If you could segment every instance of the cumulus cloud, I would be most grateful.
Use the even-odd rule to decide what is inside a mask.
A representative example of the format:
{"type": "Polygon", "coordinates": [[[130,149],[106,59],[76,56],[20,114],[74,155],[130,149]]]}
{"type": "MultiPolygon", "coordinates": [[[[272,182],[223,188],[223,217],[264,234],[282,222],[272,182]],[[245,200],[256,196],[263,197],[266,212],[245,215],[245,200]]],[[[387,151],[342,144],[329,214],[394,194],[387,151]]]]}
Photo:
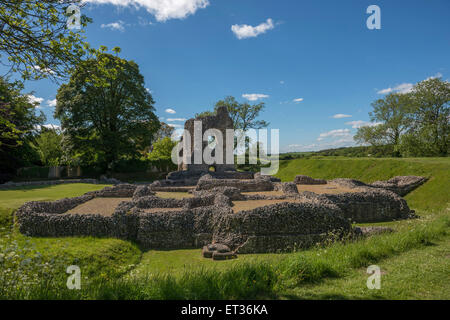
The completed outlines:
{"type": "Polygon", "coordinates": [[[303,101],[305,99],[301,98],[297,98],[292,101],[298,103],[303,101]]]}
{"type": "Polygon", "coordinates": [[[351,125],[353,127],[351,128],[357,129],[362,127],[369,126],[371,127],[376,126],[382,124],[381,122],[371,122],[360,120],[355,120],[357,121],[352,121],[344,123],[347,125],[351,125]]]}
{"type": "Polygon", "coordinates": [[[35,129],[39,131],[44,127],[48,129],[59,130],[61,130],[61,126],[60,125],[50,124],[43,124],[45,125],[40,126],[42,125],[37,125],[36,124],[35,129]]]}
{"type": "Polygon", "coordinates": [[[31,94],[27,95],[29,102],[33,104],[37,105],[38,109],[39,108],[41,104],[44,100],[43,98],[37,97],[31,94]]]}
{"type": "MultiPolygon", "coordinates": [[[[414,84],[410,83],[403,83],[394,87],[390,87],[385,89],[380,90],[376,93],[381,94],[387,94],[395,92],[396,93],[402,93],[402,94],[411,92],[413,88],[414,84]]],[[[427,78],[425,80],[440,78],[444,75],[439,72],[434,75],[427,78]]]]}
{"type": "Polygon", "coordinates": [[[55,107],[57,102],[57,100],[55,99],[51,100],[48,100],[46,101],[47,105],[51,107],[55,107]]]}
{"type": "Polygon", "coordinates": [[[167,118],[167,121],[173,122],[176,121],[183,121],[181,122],[188,120],[185,118],[167,118]]]}
{"type": "Polygon", "coordinates": [[[129,7],[144,8],[151,14],[155,16],[156,20],[161,22],[173,19],[182,19],[194,13],[199,9],[203,9],[209,5],[209,0],[84,0],[84,2],[99,4],[110,4],[125,7],[129,7]]]}
{"type": "Polygon", "coordinates": [[[265,22],[260,24],[256,26],[252,26],[244,24],[238,25],[232,25],[231,29],[232,31],[238,39],[244,39],[253,37],[257,37],[257,36],[266,32],[269,30],[274,29],[274,25],[273,20],[269,18],[265,22]]]}
{"type": "Polygon", "coordinates": [[[174,109],[168,108],[164,111],[167,113],[171,114],[175,114],[176,112],[174,109]]]}
{"type": "Polygon", "coordinates": [[[270,95],[262,94],[243,94],[242,97],[250,101],[256,101],[260,99],[268,98],[269,96],[270,95]]]}
{"type": "Polygon", "coordinates": [[[411,92],[414,85],[411,83],[404,83],[394,87],[390,87],[385,89],[383,89],[377,92],[379,94],[388,94],[394,92],[398,93],[402,93],[402,94],[411,92]]]}
{"type": "Polygon", "coordinates": [[[34,70],[43,74],[52,75],[56,74],[54,73],[56,72],[49,68],[41,68],[40,66],[36,65],[34,65],[33,68],[34,70]]]}
{"type": "Polygon", "coordinates": [[[320,134],[317,140],[320,141],[326,138],[331,137],[333,138],[338,137],[344,137],[348,138],[352,137],[349,129],[335,129],[337,130],[333,130],[326,132],[320,134]]]}
{"type": "Polygon", "coordinates": [[[337,119],[347,118],[352,117],[352,115],[342,114],[336,114],[332,116],[332,118],[337,119]]]}
{"type": "Polygon", "coordinates": [[[182,128],[182,125],[178,124],[176,124],[168,123],[167,125],[174,128],[182,128]]]}
{"type": "Polygon", "coordinates": [[[108,24],[103,24],[102,23],[101,28],[107,28],[113,30],[117,30],[123,32],[125,30],[124,23],[123,21],[119,20],[117,22],[113,22],[108,24]]]}

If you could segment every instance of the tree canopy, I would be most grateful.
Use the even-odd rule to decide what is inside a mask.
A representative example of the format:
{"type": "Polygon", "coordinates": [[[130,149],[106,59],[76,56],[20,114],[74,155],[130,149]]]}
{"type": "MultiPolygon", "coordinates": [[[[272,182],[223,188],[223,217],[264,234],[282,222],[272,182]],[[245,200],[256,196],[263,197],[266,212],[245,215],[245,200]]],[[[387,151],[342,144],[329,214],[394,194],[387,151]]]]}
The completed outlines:
{"type": "Polygon", "coordinates": [[[37,103],[32,102],[27,94],[22,94],[23,86],[22,82],[9,82],[0,76],[0,171],[7,172],[13,172],[17,167],[27,164],[32,157],[33,150],[31,149],[29,144],[34,138],[33,134],[36,130],[44,121],[45,117],[42,112],[36,113],[37,103]]]}
{"type": "MultiPolygon", "coordinates": [[[[19,72],[24,79],[58,78],[65,77],[74,64],[78,62],[89,48],[82,35],[83,30],[69,29],[67,22],[75,12],[66,12],[70,5],[82,6],[82,0],[43,0],[39,1],[31,0],[0,0],[0,62],[9,67],[11,72],[19,72]]],[[[92,19],[80,14],[79,19],[80,27],[85,27],[92,19]]]]}
{"type": "MultiPolygon", "coordinates": [[[[143,150],[150,145],[155,132],[159,129],[160,125],[158,120],[154,113],[153,98],[145,87],[144,78],[141,74],[138,66],[135,62],[122,59],[114,55],[105,53],[106,48],[102,47],[100,51],[96,52],[92,57],[79,63],[72,74],[68,83],[62,85],[58,90],[55,117],[59,119],[64,133],[63,143],[72,160],[77,159],[83,163],[102,163],[112,169],[119,158],[136,157],[143,150]]],[[[116,53],[120,52],[120,48],[113,48],[116,53]]]]}
{"type": "Polygon", "coordinates": [[[407,156],[445,156],[449,154],[450,121],[450,83],[439,78],[430,78],[415,85],[410,93],[390,93],[382,99],[378,99],[372,104],[373,110],[369,114],[372,121],[372,125],[359,128],[355,138],[357,142],[374,146],[387,145],[394,145],[394,151],[397,155],[401,154],[407,156]]]}

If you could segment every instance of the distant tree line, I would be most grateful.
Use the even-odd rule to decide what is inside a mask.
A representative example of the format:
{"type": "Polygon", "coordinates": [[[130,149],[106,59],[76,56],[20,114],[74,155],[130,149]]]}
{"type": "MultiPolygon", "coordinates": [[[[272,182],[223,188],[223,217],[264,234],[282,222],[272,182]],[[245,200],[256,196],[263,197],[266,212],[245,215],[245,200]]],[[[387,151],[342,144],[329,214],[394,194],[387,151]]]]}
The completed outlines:
{"type": "Polygon", "coordinates": [[[373,124],[359,128],[354,138],[359,143],[376,147],[387,146],[386,151],[392,149],[391,155],[396,156],[414,157],[425,156],[448,156],[450,145],[450,110],[449,106],[450,98],[450,83],[439,78],[430,78],[415,85],[410,93],[390,93],[383,98],[377,100],[372,103],[373,112],[368,113],[373,124]]]}

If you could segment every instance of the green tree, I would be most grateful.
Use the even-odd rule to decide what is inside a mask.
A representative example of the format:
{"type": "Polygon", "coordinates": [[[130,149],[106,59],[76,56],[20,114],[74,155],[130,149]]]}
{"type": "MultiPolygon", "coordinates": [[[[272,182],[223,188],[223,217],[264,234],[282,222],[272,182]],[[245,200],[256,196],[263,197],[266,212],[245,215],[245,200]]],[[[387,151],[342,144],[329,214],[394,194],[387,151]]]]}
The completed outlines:
{"type": "MultiPolygon", "coordinates": [[[[159,122],[154,113],[153,101],[152,97],[145,87],[144,78],[140,73],[138,65],[132,61],[128,61],[107,53],[104,46],[91,57],[78,64],[68,83],[61,86],[58,91],[55,117],[60,119],[62,128],[64,132],[64,146],[73,158],[79,158],[82,163],[94,162],[105,165],[110,169],[114,169],[114,165],[119,159],[139,156],[139,152],[151,145],[153,135],[159,128],[159,122]]],[[[113,48],[113,52],[120,53],[120,48],[113,48]]]]}
{"type": "Polygon", "coordinates": [[[411,129],[403,141],[405,148],[411,150],[411,145],[407,148],[406,145],[420,143],[420,148],[422,155],[433,156],[445,156],[449,154],[450,138],[450,82],[444,81],[440,78],[430,78],[419,83],[413,88],[412,99],[413,110],[410,114],[411,123],[413,124],[411,129]]]}
{"type": "Polygon", "coordinates": [[[383,98],[379,99],[372,103],[373,111],[369,113],[370,118],[374,125],[359,128],[355,136],[355,140],[359,143],[366,143],[377,146],[386,144],[395,146],[399,145],[401,135],[409,129],[411,122],[408,115],[411,110],[412,102],[411,94],[392,93],[387,95],[383,98]]]}
{"type": "Polygon", "coordinates": [[[35,129],[45,121],[45,117],[41,112],[36,114],[37,103],[31,102],[28,95],[22,93],[23,85],[21,82],[9,82],[0,76],[0,172],[14,173],[18,167],[28,164],[33,161],[35,155],[30,145],[34,138],[35,129]]]}
{"type": "MultiPolygon", "coordinates": [[[[229,96],[222,100],[218,101],[215,105],[214,112],[220,107],[223,106],[227,107],[227,109],[233,121],[234,129],[240,129],[245,131],[249,129],[259,129],[267,127],[269,123],[263,120],[257,120],[261,112],[264,110],[265,106],[264,102],[257,104],[251,105],[248,103],[239,103],[233,96],[229,96]]],[[[206,111],[196,115],[201,117],[210,115],[214,114],[210,111],[206,111]]]]}
{"type": "MultiPolygon", "coordinates": [[[[0,0],[0,61],[11,68],[11,72],[19,72],[24,79],[58,78],[65,76],[74,64],[79,61],[89,47],[82,35],[82,30],[78,31],[67,27],[67,21],[73,12],[65,12],[70,5],[81,5],[82,0],[64,0],[60,1],[50,0],[0,0]]],[[[84,27],[92,20],[80,14],[80,26],[84,27]]]]}
{"type": "Polygon", "coordinates": [[[175,129],[171,126],[167,124],[164,122],[160,122],[160,127],[158,131],[156,133],[153,140],[156,141],[160,140],[166,137],[171,137],[175,129]]]}
{"type": "Polygon", "coordinates": [[[43,165],[48,166],[56,166],[60,165],[63,154],[62,145],[61,147],[62,139],[62,134],[58,130],[54,129],[50,129],[42,128],[40,135],[36,138],[35,145],[41,161],[43,165]]]}
{"type": "Polygon", "coordinates": [[[169,160],[171,159],[171,155],[173,148],[178,144],[169,137],[165,137],[155,142],[152,147],[152,151],[148,154],[148,159],[153,161],[158,160],[169,160]]]}

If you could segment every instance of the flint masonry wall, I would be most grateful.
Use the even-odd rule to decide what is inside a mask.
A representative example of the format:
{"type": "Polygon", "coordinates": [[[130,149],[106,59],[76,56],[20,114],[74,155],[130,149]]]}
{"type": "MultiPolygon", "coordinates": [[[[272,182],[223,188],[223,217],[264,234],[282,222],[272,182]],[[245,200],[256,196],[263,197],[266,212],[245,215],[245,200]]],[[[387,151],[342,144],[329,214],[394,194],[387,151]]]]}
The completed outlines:
{"type": "Polygon", "coordinates": [[[371,222],[386,221],[410,217],[411,213],[405,201],[393,192],[367,186],[361,182],[348,179],[341,179],[336,182],[360,189],[354,193],[318,195],[310,192],[296,193],[292,183],[273,183],[268,179],[260,179],[285,193],[280,196],[243,196],[238,188],[220,186],[205,190],[194,191],[195,198],[185,199],[163,199],[153,196],[151,190],[130,185],[120,185],[98,191],[88,193],[80,197],[49,202],[28,202],[17,211],[17,222],[22,233],[31,236],[52,236],[56,237],[75,236],[115,237],[135,241],[148,249],[166,249],[197,248],[214,241],[226,244],[239,253],[274,252],[306,248],[331,236],[338,237],[351,231],[351,221],[360,222],[371,222]],[[122,202],[117,208],[112,216],[64,214],[69,210],[96,197],[130,197],[137,196],[131,201],[122,202]],[[302,200],[298,203],[279,203],[233,214],[231,200],[247,200],[254,199],[285,199],[290,198],[302,200]],[[145,213],[146,208],[178,208],[176,212],[145,213]],[[136,195],[147,195],[142,197],[136,195]]]}
{"type": "Polygon", "coordinates": [[[241,253],[259,253],[268,252],[291,251],[295,249],[306,248],[324,240],[332,234],[338,236],[350,232],[351,228],[349,221],[344,218],[337,206],[329,205],[321,205],[313,203],[281,203],[262,207],[247,211],[243,211],[236,214],[229,214],[222,216],[216,228],[213,239],[216,242],[225,244],[241,253]]]}

